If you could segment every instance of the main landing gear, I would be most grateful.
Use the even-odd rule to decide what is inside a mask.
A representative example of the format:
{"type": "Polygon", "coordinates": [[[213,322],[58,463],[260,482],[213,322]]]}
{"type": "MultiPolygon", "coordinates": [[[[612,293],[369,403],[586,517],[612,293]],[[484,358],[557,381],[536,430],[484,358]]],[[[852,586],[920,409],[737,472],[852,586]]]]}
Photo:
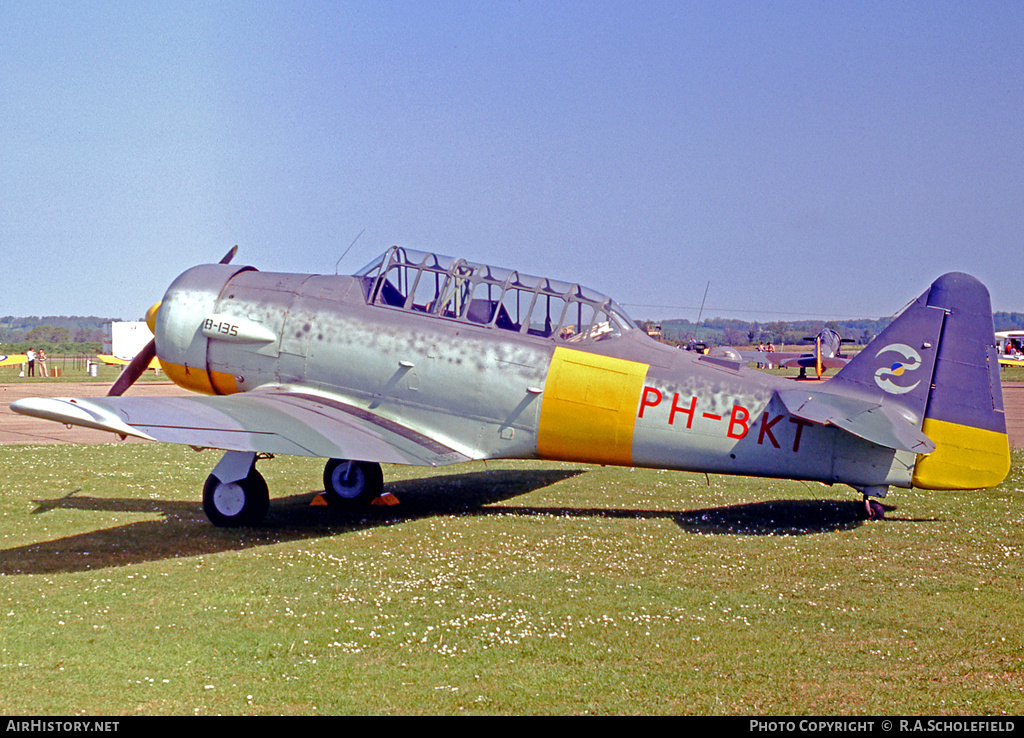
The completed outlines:
{"type": "Polygon", "coordinates": [[[203,505],[204,511],[211,522],[218,527],[239,527],[257,525],[265,516],[269,507],[269,495],[266,483],[261,474],[252,466],[245,478],[224,483],[213,474],[207,478],[203,491],[203,505]]]}
{"type": "MultiPolygon", "coordinates": [[[[257,455],[251,452],[228,451],[205,481],[203,492],[203,509],[210,521],[218,527],[242,527],[258,525],[264,518],[269,508],[269,495],[266,482],[255,466],[257,455]]],[[[383,475],[379,463],[332,459],[325,466],[323,478],[327,501],[333,505],[355,506],[369,503],[383,492],[383,475]]]]}
{"type": "Polygon", "coordinates": [[[345,460],[331,459],[326,464],[323,475],[323,480],[328,503],[349,505],[368,504],[374,499],[380,496],[383,490],[383,477],[380,465],[376,463],[345,460]]]}

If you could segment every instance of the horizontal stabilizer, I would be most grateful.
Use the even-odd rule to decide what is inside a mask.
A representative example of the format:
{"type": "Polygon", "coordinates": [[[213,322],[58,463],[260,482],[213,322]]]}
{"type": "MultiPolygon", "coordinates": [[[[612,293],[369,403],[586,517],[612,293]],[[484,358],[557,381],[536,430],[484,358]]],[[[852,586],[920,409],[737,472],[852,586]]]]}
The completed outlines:
{"type": "Polygon", "coordinates": [[[794,390],[787,390],[776,393],[788,412],[793,416],[816,423],[835,426],[849,433],[881,446],[921,454],[929,454],[937,447],[925,434],[898,414],[887,412],[886,407],[879,403],[854,397],[794,390]]]}

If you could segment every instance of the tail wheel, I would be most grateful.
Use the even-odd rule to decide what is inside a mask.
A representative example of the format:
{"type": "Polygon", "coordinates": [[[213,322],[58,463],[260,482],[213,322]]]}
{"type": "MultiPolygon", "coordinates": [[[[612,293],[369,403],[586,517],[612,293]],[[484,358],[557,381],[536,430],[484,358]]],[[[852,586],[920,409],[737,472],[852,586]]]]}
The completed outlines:
{"type": "Polygon", "coordinates": [[[872,520],[880,520],[884,519],[885,510],[881,503],[872,499],[865,499],[865,505],[868,518],[872,520]]]}
{"type": "Polygon", "coordinates": [[[383,475],[379,463],[331,459],[325,466],[323,477],[324,485],[328,501],[333,504],[345,504],[350,505],[367,504],[380,495],[383,490],[383,475]]]}
{"type": "Polygon", "coordinates": [[[237,527],[257,525],[264,519],[269,507],[269,495],[267,485],[262,475],[253,467],[246,478],[231,482],[223,482],[212,474],[207,478],[203,492],[203,508],[210,521],[215,525],[221,527],[237,527]]]}

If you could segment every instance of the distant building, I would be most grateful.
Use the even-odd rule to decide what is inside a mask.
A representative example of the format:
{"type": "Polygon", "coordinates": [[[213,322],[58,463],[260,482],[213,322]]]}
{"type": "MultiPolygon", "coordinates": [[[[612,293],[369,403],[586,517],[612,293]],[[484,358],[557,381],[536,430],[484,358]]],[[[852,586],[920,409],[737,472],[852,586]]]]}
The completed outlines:
{"type": "Polygon", "coordinates": [[[145,322],[113,322],[108,325],[108,336],[104,339],[102,353],[120,359],[130,361],[152,340],[153,336],[145,322]]]}

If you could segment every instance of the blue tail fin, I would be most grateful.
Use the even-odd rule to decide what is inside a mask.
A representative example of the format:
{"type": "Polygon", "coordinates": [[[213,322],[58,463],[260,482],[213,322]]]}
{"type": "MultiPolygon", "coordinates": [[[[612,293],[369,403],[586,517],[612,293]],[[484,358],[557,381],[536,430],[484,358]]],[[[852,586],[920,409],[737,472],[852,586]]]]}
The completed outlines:
{"type": "Polygon", "coordinates": [[[927,489],[973,489],[997,486],[1009,472],[1010,460],[988,290],[977,280],[967,274],[951,273],[938,278],[930,288],[831,380],[837,390],[847,387],[860,395],[869,394],[916,425],[937,445],[934,452],[917,458],[913,479],[914,486],[927,489]]]}

